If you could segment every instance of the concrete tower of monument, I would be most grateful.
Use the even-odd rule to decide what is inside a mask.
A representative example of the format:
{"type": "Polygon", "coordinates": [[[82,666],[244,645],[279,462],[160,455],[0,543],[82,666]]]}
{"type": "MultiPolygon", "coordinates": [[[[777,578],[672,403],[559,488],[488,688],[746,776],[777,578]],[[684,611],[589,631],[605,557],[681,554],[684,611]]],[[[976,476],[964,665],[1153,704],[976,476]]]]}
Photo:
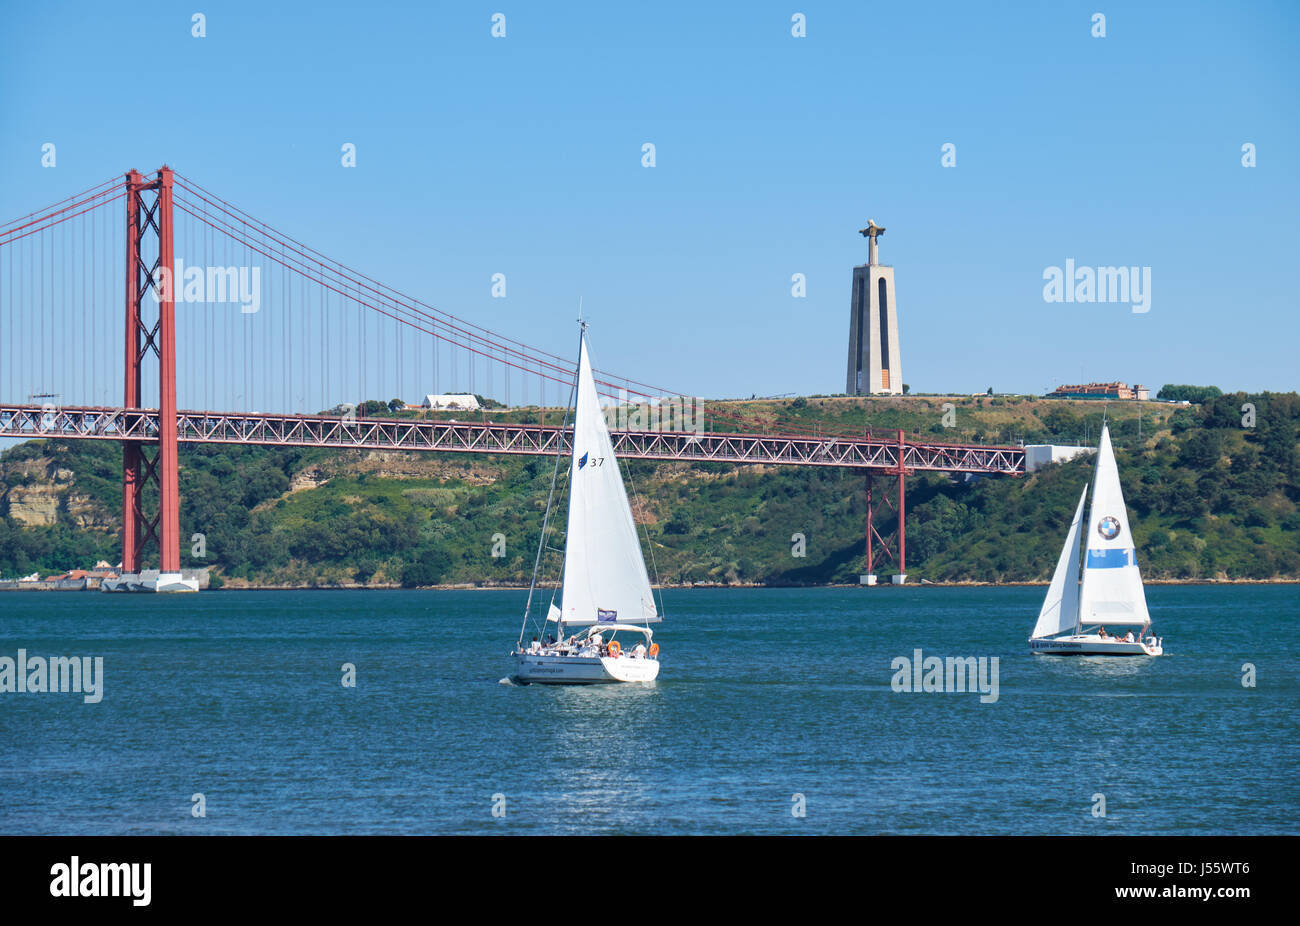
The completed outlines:
{"type": "Polygon", "coordinates": [[[893,267],[880,264],[878,258],[878,239],[886,230],[869,219],[868,227],[859,231],[869,242],[868,263],[854,267],[847,368],[846,393],[850,395],[902,395],[901,352],[899,337],[893,267]]]}

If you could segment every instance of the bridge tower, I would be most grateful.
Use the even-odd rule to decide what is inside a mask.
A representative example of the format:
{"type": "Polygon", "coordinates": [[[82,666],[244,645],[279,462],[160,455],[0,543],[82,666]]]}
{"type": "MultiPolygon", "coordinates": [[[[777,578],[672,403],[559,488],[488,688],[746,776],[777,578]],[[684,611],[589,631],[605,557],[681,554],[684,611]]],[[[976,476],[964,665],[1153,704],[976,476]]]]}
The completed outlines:
{"type": "Polygon", "coordinates": [[[180,573],[177,409],[176,404],[176,362],[172,170],[164,165],[151,180],[134,170],[126,174],[127,221],[125,291],[126,318],[124,408],[129,410],[142,408],[142,369],[150,351],[156,356],[159,382],[158,432],[155,438],[123,440],[123,529],[122,572],[139,573],[146,545],[152,540],[158,543],[161,574],[180,573]],[[158,490],[153,512],[145,496],[146,486],[152,482],[158,490]],[[157,318],[144,311],[147,301],[157,301],[157,318]],[[156,237],[156,246],[145,247],[151,237],[156,237]]]}

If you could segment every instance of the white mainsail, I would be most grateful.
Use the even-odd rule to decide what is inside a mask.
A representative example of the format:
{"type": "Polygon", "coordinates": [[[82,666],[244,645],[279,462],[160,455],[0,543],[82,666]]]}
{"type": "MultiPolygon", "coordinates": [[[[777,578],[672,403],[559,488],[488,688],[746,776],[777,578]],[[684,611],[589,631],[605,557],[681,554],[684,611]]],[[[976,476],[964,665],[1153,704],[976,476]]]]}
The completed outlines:
{"type": "Polygon", "coordinates": [[[1091,625],[1146,625],[1150,619],[1113,451],[1107,426],[1103,426],[1097,459],[1089,520],[1086,527],[1087,542],[1079,604],[1080,622],[1091,625]]]}
{"type": "MultiPolygon", "coordinates": [[[[569,506],[561,603],[562,622],[569,625],[649,623],[659,620],[638,536],[608,430],[601,411],[584,335],[581,341],[569,490],[569,506]]],[[[556,620],[553,610],[548,619],[556,620]]]]}
{"type": "Polygon", "coordinates": [[[1081,536],[1080,527],[1087,490],[1086,485],[1077,504],[1076,510],[1036,624],[1031,635],[1035,639],[1053,636],[1075,627],[1078,613],[1079,599],[1080,544],[1081,536]]]}

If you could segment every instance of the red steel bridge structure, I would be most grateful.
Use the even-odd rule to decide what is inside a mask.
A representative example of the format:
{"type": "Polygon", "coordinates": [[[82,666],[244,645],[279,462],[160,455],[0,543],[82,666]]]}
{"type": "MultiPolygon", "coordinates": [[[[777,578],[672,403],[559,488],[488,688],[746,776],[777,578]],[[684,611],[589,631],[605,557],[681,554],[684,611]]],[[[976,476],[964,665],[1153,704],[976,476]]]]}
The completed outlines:
{"type": "MultiPolygon", "coordinates": [[[[515,455],[553,455],[569,448],[570,432],[561,424],[474,421],[357,414],[355,404],[338,405],[335,414],[180,409],[177,358],[187,392],[207,407],[280,399],[286,406],[310,404],[317,385],[319,400],[355,388],[362,399],[385,386],[401,390],[449,377],[453,385],[476,387],[476,376],[510,404],[512,387],[524,406],[535,388],[538,407],[546,406],[547,389],[562,400],[573,379],[573,362],[443,312],[326,257],[164,166],[149,177],[134,170],[0,228],[0,364],[0,389],[23,392],[23,383],[40,383],[22,402],[0,405],[0,437],[106,440],[122,443],[122,571],[137,573],[154,545],[164,574],[180,571],[179,443],[197,443],[515,455]],[[100,318],[99,304],[113,277],[113,251],[125,257],[123,328],[85,331],[86,313],[100,318]],[[121,364],[101,364],[102,350],[90,351],[85,341],[118,345],[121,364]],[[59,342],[60,332],[80,322],[81,357],[59,342]],[[330,332],[303,335],[300,318],[343,330],[336,343],[330,332]],[[119,374],[123,385],[119,406],[108,383],[119,374]],[[98,401],[67,403],[69,394],[98,401]],[[262,297],[277,311],[261,313],[262,297]],[[124,202],[124,218],[110,207],[124,202]],[[267,269],[269,281],[249,271],[267,269]]],[[[906,571],[905,477],[916,472],[1020,476],[1025,470],[1024,448],[948,443],[910,438],[904,433],[810,433],[795,424],[757,433],[725,403],[713,403],[687,428],[615,429],[615,450],[626,459],[851,468],[865,474],[867,573],[892,560],[900,574],[906,571]],[[891,511],[897,513],[888,534],[881,529],[891,511]]],[[[679,394],[597,370],[599,391],[621,403],[653,402],[679,394]]]]}

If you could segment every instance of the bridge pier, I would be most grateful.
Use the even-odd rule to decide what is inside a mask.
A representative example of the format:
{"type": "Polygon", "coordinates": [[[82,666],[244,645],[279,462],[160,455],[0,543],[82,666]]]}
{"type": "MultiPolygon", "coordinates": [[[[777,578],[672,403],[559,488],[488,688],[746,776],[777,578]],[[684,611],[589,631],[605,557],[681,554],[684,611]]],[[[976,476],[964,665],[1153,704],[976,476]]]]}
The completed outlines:
{"type": "Polygon", "coordinates": [[[875,584],[876,566],[892,560],[897,565],[897,573],[894,580],[895,584],[902,584],[906,574],[906,503],[905,499],[906,481],[906,455],[907,449],[904,432],[900,429],[898,441],[895,496],[891,500],[887,483],[877,499],[875,489],[876,474],[868,468],[865,475],[866,524],[865,535],[865,557],[866,573],[860,580],[862,584],[875,584]],[[897,511],[897,522],[894,530],[888,535],[882,534],[877,524],[880,515],[887,514],[891,511],[897,511]]]}

